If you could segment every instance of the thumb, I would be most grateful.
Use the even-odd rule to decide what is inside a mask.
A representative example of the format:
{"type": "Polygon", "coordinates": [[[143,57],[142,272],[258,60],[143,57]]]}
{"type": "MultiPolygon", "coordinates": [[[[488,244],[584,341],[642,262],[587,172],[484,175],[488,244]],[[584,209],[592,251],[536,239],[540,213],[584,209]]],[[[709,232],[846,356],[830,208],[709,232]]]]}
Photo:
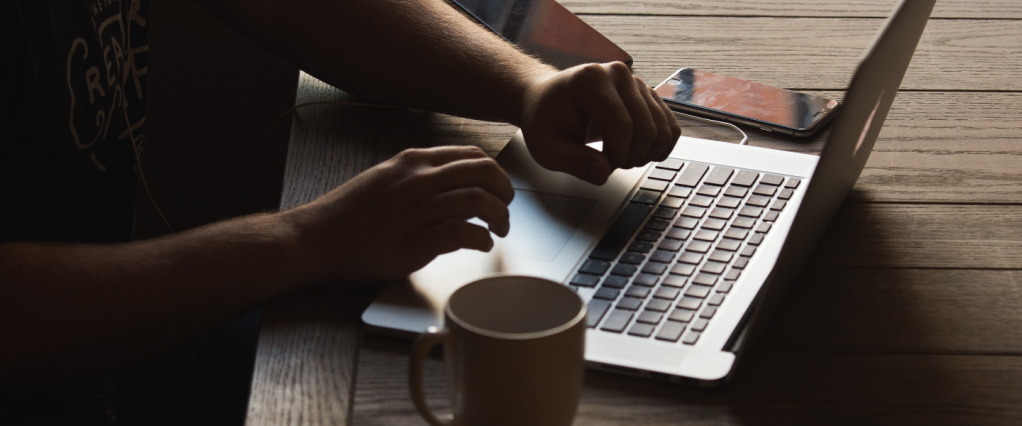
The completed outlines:
{"type": "Polygon", "coordinates": [[[608,160],[602,152],[580,143],[567,141],[560,138],[553,138],[538,141],[533,139],[531,144],[530,139],[526,136],[526,144],[532,156],[541,166],[550,170],[567,173],[578,178],[597,185],[605,184],[611,173],[611,168],[608,160]]]}

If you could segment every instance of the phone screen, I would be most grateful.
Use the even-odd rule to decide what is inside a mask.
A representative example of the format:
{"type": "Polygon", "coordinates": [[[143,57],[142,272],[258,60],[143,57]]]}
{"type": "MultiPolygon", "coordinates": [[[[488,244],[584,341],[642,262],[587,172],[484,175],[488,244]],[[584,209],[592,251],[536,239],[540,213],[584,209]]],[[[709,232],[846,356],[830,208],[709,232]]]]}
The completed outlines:
{"type": "Polygon", "coordinates": [[[699,109],[718,111],[733,116],[745,117],[761,122],[778,125],[799,131],[810,129],[817,122],[826,118],[837,105],[837,101],[787,90],[698,70],[687,68],[678,71],[656,88],[656,92],[667,101],[695,107],[699,109]]]}

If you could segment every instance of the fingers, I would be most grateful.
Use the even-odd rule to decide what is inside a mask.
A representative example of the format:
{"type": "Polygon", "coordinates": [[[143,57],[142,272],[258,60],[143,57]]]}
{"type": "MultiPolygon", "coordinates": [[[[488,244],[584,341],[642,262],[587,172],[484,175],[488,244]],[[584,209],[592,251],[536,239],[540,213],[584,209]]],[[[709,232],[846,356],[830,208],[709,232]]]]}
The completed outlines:
{"type": "Polygon", "coordinates": [[[408,149],[400,153],[395,157],[395,161],[402,162],[417,162],[429,166],[437,167],[449,163],[461,160],[472,159],[483,159],[488,158],[485,152],[480,148],[473,146],[443,146],[434,148],[418,149],[408,149]]]}
{"type": "Polygon", "coordinates": [[[461,188],[479,187],[492,194],[506,205],[510,203],[514,196],[514,190],[507,175],[494,160],[484,156],[483,158],[462,159],[431,168],[422,172],[414,179],[408,183],[410,193],[429,196],[461,188]]]}
{"type": "Polygon", "coordinates": [[[480,251],[489,251],[494,244],[489,232],[485,228],[463,221],[454,221],[436,224],[424,230],[421,235],[420,243],[426,247],[425,252],[437,255],[448,253],[464,248],[472,249],[480,251]]]}
{"type": "Polygon", "coordinates": [[[427,224],[443,223],[453,221],[465,221],[472,218],[477,217],[488,224],[490,230],[501,237],[507,236],[509,229],[509,212],[507,206],[503,201],[492,194],[480,188],[462,188],[440,194],[428,200],[423,204],[421,209],[424,214],[417,219],[427,224]]]}
{"type": "Polygon", "coordinates": [[[667,108],[666,103],[650,88],[643,85],[640,89],[647,104],[656,129],[656,135],[645,157],[646,161],[664,161],[672,151],[677,140],[680,135],[680,127],[673,115],[667,108]]]}
{"type": "Polygon", "coordinates": [[[557,139],[548,140],[542,149],[530,150],[537,163],[546,169],[567,173],[576,177],[594,184],[601,185],[607,181],[612,170],[607,158],[603,153],[586,145],[557,139]]]}

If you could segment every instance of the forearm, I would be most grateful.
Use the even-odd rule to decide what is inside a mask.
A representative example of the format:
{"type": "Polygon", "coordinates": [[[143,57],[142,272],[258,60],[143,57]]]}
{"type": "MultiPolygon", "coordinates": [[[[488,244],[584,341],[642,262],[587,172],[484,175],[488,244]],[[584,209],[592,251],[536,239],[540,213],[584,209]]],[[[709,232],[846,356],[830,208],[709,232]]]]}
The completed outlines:
{"type": "Polygon", "coordinates": [[[481,119],[505,121],[520,125],[522,97],[533,78],[557,71],[522,53],[506,42],[456,11],[442,0],[311,0],[277,1],[205,0],[200,3],[237,31],[318,78],[345,90],[380,101],[481,119]]]}
{"type": "Polygon", "coordinates": [[[292,248],[293,233],[278,215],[261,215],[237,219],[154,240],[114,245],[83,245],[16,243],[0,245],[0,339],[0,386],[22,384],[97,372],[139,360],[187,341],[254,308],[301,282],[301,271],[292,248]]]}

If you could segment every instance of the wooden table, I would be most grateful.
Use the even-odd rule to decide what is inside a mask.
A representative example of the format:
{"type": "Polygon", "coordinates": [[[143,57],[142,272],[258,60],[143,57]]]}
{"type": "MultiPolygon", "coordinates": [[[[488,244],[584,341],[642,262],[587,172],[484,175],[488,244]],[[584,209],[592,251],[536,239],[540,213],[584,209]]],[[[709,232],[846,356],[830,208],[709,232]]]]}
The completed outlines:
{"type": "MultiPolygon", "coordinates": [[[[589,371],[576,425],[660,424],[1022,424],[1022,21],[1022,3],[1017,0],[943,0],[938,3],[868,164],[847,202],[767,332],[729,388],[712,390],[696,389],[589,371]]],[[[682,65],[812,93],[841,97],[856,62],[896,2],[892,0],[809,1],[805,0],[566,0],[564,4],[633,55],[635,73],[653,85],[682,65]]],[[[273,302],[265,311],[249,412],[249,425],[419,425],[406,385],[408,342],[359,334],[358,315],[373,293],[313,289],[273,302]]],[[[497,154],[515,128],[423,112],[323,106],[301,110],[295,118],[284,188],[283,208],[305,203],[405,147],[471,143],[497,154]]],[[[800,152],[818,152],[827,134],[803,142],[752,131],[750,144],[800,152]]],[[[303,75],[297,101],[341,99],[347,95],[303,75]]],[[[436,408],[446,407],[441,360],[427,362],[427,392],[436,408]]],[[[735,141],[729,130],[687,122],[686,135],[735,141]]]]}

